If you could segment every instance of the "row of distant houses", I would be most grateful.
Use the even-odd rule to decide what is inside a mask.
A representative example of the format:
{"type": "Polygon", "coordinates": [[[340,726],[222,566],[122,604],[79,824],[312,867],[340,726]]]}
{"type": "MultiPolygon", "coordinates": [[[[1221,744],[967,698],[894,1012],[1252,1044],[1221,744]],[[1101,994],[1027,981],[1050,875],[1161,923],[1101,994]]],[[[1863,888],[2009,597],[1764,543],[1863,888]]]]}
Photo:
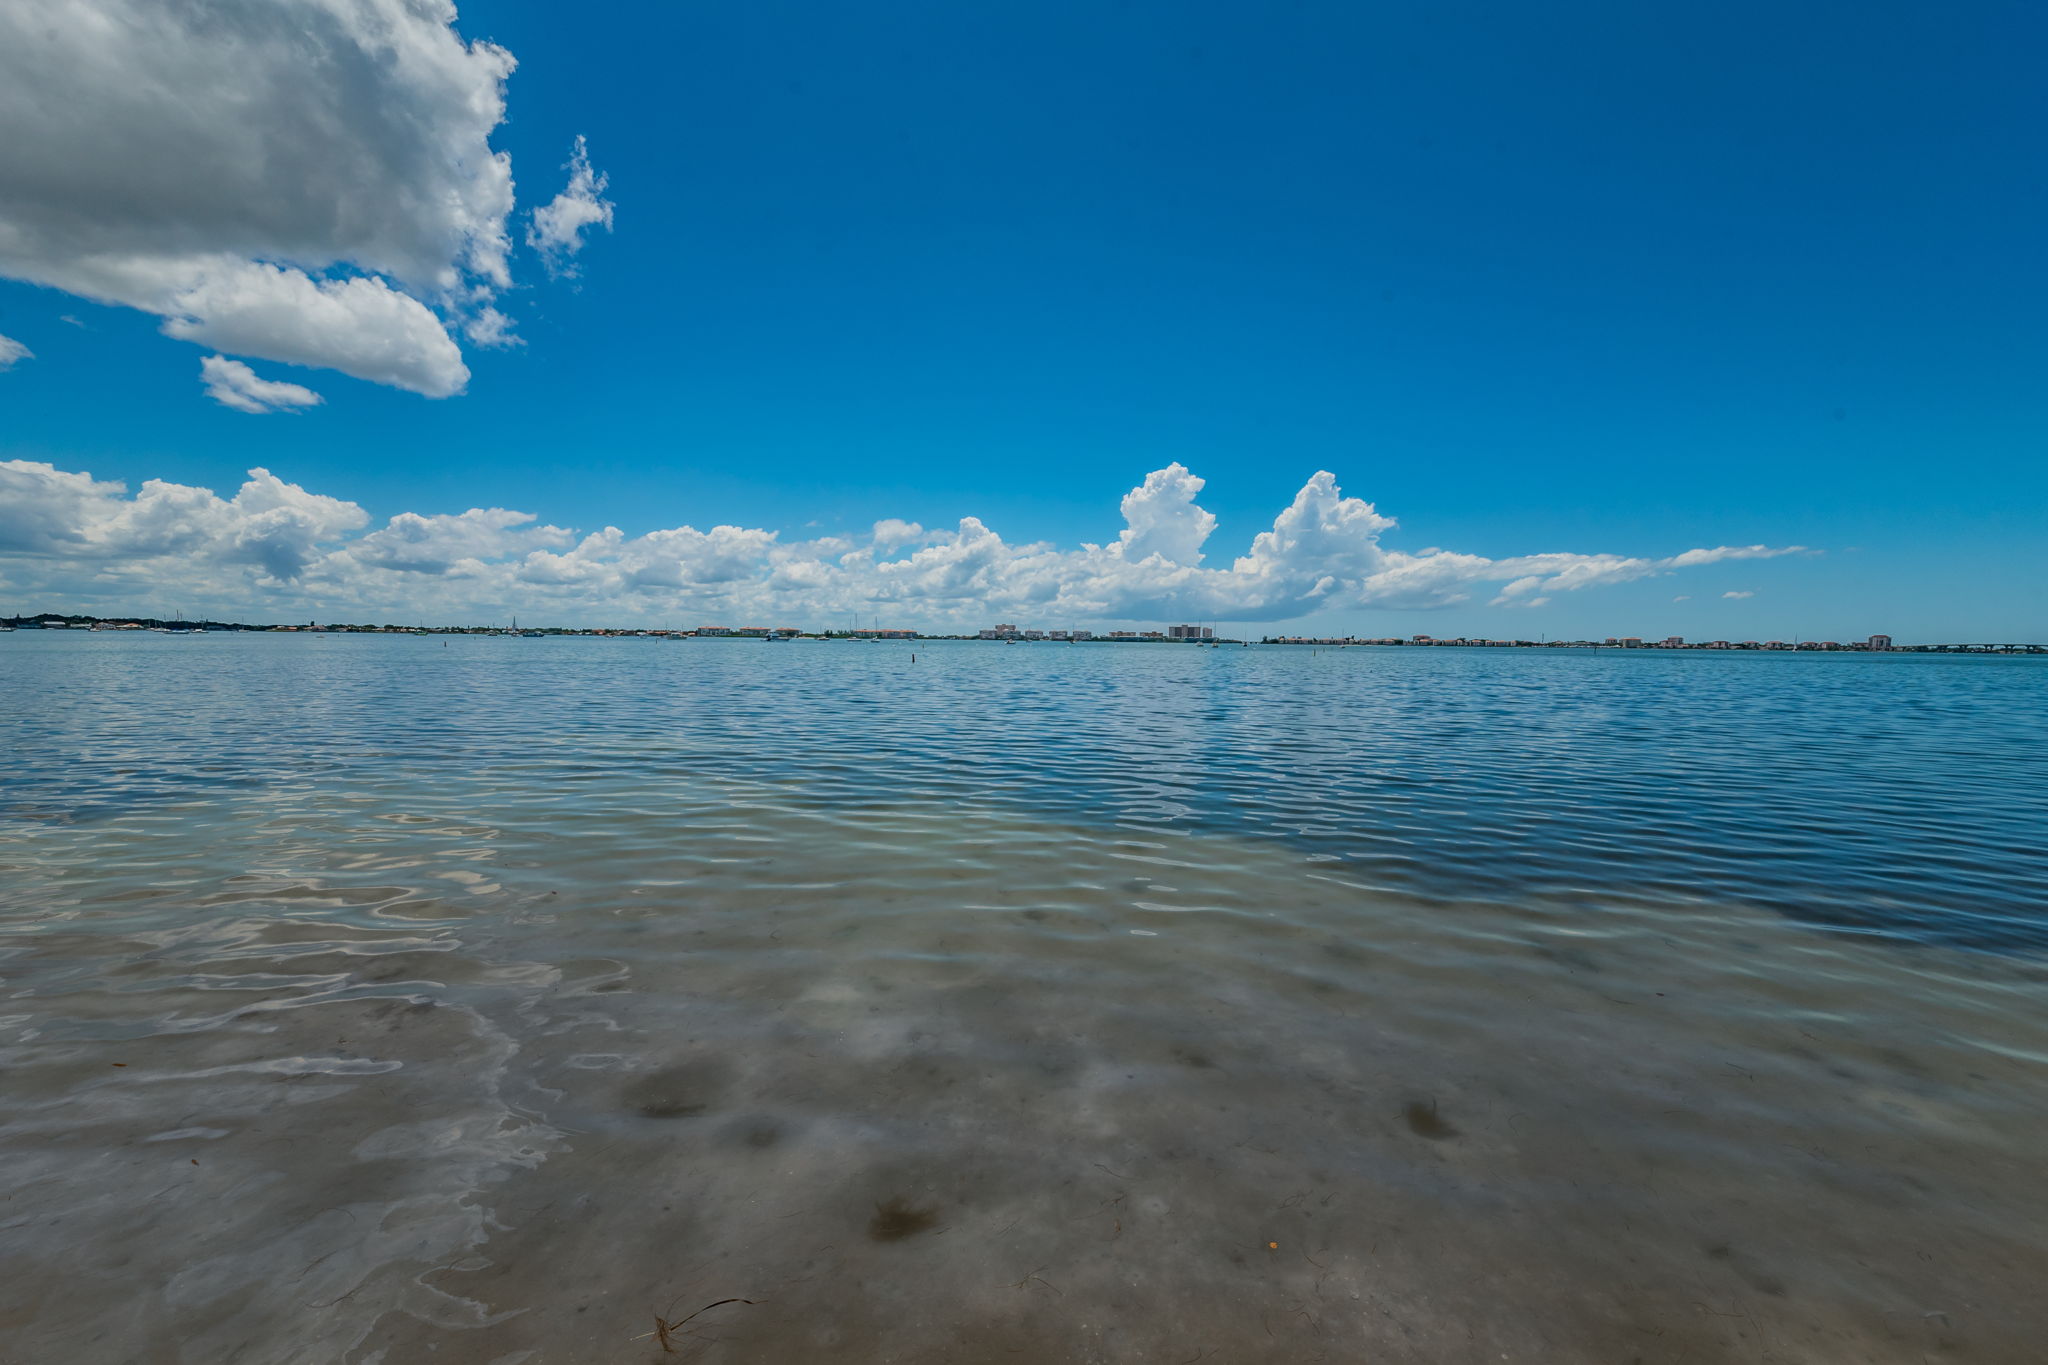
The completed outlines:
{"type": "MultiPolygon", "coordinates": [[[[1538,641],[1416,635],[1406,637],[1310,636],[1267,637],[1262,643],[1281,645],[1501,648],[1602,648],[1660,650],[2045,654],[2048,646],[2036,644],[1970,644],[1896,645],[1889,635],[1872,635],[1861,641],[1689,641],[1676,635],[1653,640],[1639,637],[1538,641]]],[[[693,629],[527,629],[496,627],[446,627],[319,624],[251,626],[236,623],[142,620],[104,620],[48,615],[0,619],[0,630],[34,630],[151,631],[178,633],[255,630],[273,632],[524,635],[673,639],[694,637],[781,640],[818,634],[798,627],[704,626],[693,629]]],[[[1008,622],[979,630],[974,638],[999,641],[1215,642],[1212,628],[1187,624],[1149,631],[1026,628],[1008,622]]],[[[902,641],[930,638],[910,629],[867,628],[825,633],[828,637],[902,641]]]]}
{"type": "Polygon", "coordinates": [[[182,621],[91,620],[85,619],[76,620],[50,616],[14,619],[0,618],[0,630],[80,630],[100,632],[131,631],[168,631],[187,633],[203,629],[209,631],[224,631],[232,628],[219,623],[194,623],[182,621]]]}
{"type": "Polygon", "coordinates": [[[805,633],[801,628],[791,627],[771,628],[763,626],[732,627],[718,626],[697,627],[693,632],[655,632],[657,633],[690,634],[702,637],[765,638],[771,636],[795,636],[805,633]]]}
{"type": "Polygon", "coordinates": [[[1106,632],[1100,635],[1088,630],[1050,630],[1021,628],[1014,624],[1000,624],[978,630],[978,638],[991,640],[1085,641],[1100,638],[1118,641],[1206,641],[1215,638],[1212,628],[1193,625],[1175,625],[1164,631],[1141,631],[1119,630],[1106,632]]]}
{"type": "Polygon", "coordinates": [[[1830,641],[1688,641],[1676,635],[1653,641],[1639,637],[1607,637],[1601,640],[1502,640],[1464,637],[1446,638],[1417,635],[1409,637],[1279,637],[1266,641],[1274,644],[1483,647],[1500,648],[1587,648],[1731,650],[1891,652],[1894,648],[1891,636],[1874,634],[1864,641],[1845,643],[1830,641]]]}
{"type": "Polygon", "coordinates": [[[979,629],[977,638],[988,640],[1048,640],[1059,641],[1088,640],[1094,638],[1093,632],[1086,630],[1066,630],[1024,629],[1014,624],[999,624],[992,627],[979,629]]]}

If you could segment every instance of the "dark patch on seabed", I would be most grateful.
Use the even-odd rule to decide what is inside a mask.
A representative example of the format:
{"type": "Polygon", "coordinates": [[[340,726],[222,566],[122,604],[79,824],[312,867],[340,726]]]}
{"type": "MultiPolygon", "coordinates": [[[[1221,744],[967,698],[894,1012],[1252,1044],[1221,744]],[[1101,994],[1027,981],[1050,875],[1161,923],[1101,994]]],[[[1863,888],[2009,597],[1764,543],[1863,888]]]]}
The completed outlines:
{"type": "Polygon", "coordinates": [[[898,1195],[876,1205],[874,1215],[869,1221],[867,1231],[871,1241],[882,1243],[898,1242],[931,1230],[938,1225],[939,1217],[935,1207],[917,1205],[908,1196],[898,1195]]]}
{"type": "Polygon", "coordinates": [[[647,1118],[666,1119],[698,1117],[712,1110],[721,1097],[728,1082],[728,1069],[720,1062],[706,1060],[682,1063],[662,1068],[628,1083],[623,1092],[623,1101],[627,1107],[647,1118]]]}
{"type": "Polygon", "coordinates": [[[1417,1135],[1433,1141],[1440,1141],[1460,1136],[1459,1130],[1442,1116],[1436,1100],[1409,1102],[1403,1114],[1408,1128],[1417,1135]]]}

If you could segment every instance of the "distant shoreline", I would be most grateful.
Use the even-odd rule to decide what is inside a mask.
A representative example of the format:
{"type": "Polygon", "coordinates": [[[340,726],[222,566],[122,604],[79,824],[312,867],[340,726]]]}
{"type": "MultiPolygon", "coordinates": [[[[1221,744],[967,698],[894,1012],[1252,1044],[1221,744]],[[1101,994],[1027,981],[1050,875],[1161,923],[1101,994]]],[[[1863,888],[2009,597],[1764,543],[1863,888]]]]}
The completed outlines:
{"type": "Polygon", "coordinates": [[[1619,637],[1596,640],[1501,640],[1464,637],[1262,637],[1256,641],[1222,637],[1195,638],[1158,632],[1020,631],[1001,633],[933,634],[904,630],[815,631],[764,627],[676,629],[630,628],[520,628],[496,626],[415,626],[336,623],[292,625],[137,617],[112,618],[48,612],[0,619],[0,630],[79,630],[97,633],[147,632],[174,633],[356,634],[483,637],[901,642],[953,641],[992,644],[1140,644],[1217,646],[1249,645],[1336,648],[1434,648],[1627,650],[1715,652],[1935,653],[1945,654],[2048,655],[2048,645],[2014,642],[1899,644],[1880,636],[1867,641],[1687,641],[1674,637],[1658,640],[1619,637]]]}

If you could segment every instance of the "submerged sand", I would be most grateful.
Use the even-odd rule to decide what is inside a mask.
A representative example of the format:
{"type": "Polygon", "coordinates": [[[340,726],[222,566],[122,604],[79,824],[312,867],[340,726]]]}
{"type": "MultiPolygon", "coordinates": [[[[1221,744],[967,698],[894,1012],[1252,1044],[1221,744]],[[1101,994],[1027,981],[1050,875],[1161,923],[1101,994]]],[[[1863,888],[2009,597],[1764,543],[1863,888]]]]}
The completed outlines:
{"type": "Polygon", "coordinates": [[[1063,825],[918,802],[825,808],[765,785],[724,794],[725,817],[622,833],[613,810],[513,828],[435,808],[358,810],[308,789],[265,823],[142,817],[8,843],[0,1012],[0,1356],[11,1362],[450,1362],[1141,1361],[2038,1362],[2048,1335],[2047,1011],[2036,963],[1823,934],[1748,907],[1563,895],[1513,903],[1432,900],[1360,883],[1346,867],[1266,841],[1063,825]]]}

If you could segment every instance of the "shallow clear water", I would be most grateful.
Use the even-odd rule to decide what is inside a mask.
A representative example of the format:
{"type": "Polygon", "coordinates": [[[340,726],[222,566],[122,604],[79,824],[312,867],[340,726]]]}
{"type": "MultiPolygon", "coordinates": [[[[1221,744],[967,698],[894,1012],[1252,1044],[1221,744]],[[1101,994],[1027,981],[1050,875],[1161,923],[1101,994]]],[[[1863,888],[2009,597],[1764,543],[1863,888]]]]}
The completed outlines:
{"type": "Polygon", "coordinates": [[[2047,1097],[2048,668],[2027,659],[918,644],[791,642],[18,635],[0,646],[0,1359],[28,1361],[1138,1360],[2035,1361],[2048,1326],[2048,1171],[2041,1160],[2047,1097]]]}

